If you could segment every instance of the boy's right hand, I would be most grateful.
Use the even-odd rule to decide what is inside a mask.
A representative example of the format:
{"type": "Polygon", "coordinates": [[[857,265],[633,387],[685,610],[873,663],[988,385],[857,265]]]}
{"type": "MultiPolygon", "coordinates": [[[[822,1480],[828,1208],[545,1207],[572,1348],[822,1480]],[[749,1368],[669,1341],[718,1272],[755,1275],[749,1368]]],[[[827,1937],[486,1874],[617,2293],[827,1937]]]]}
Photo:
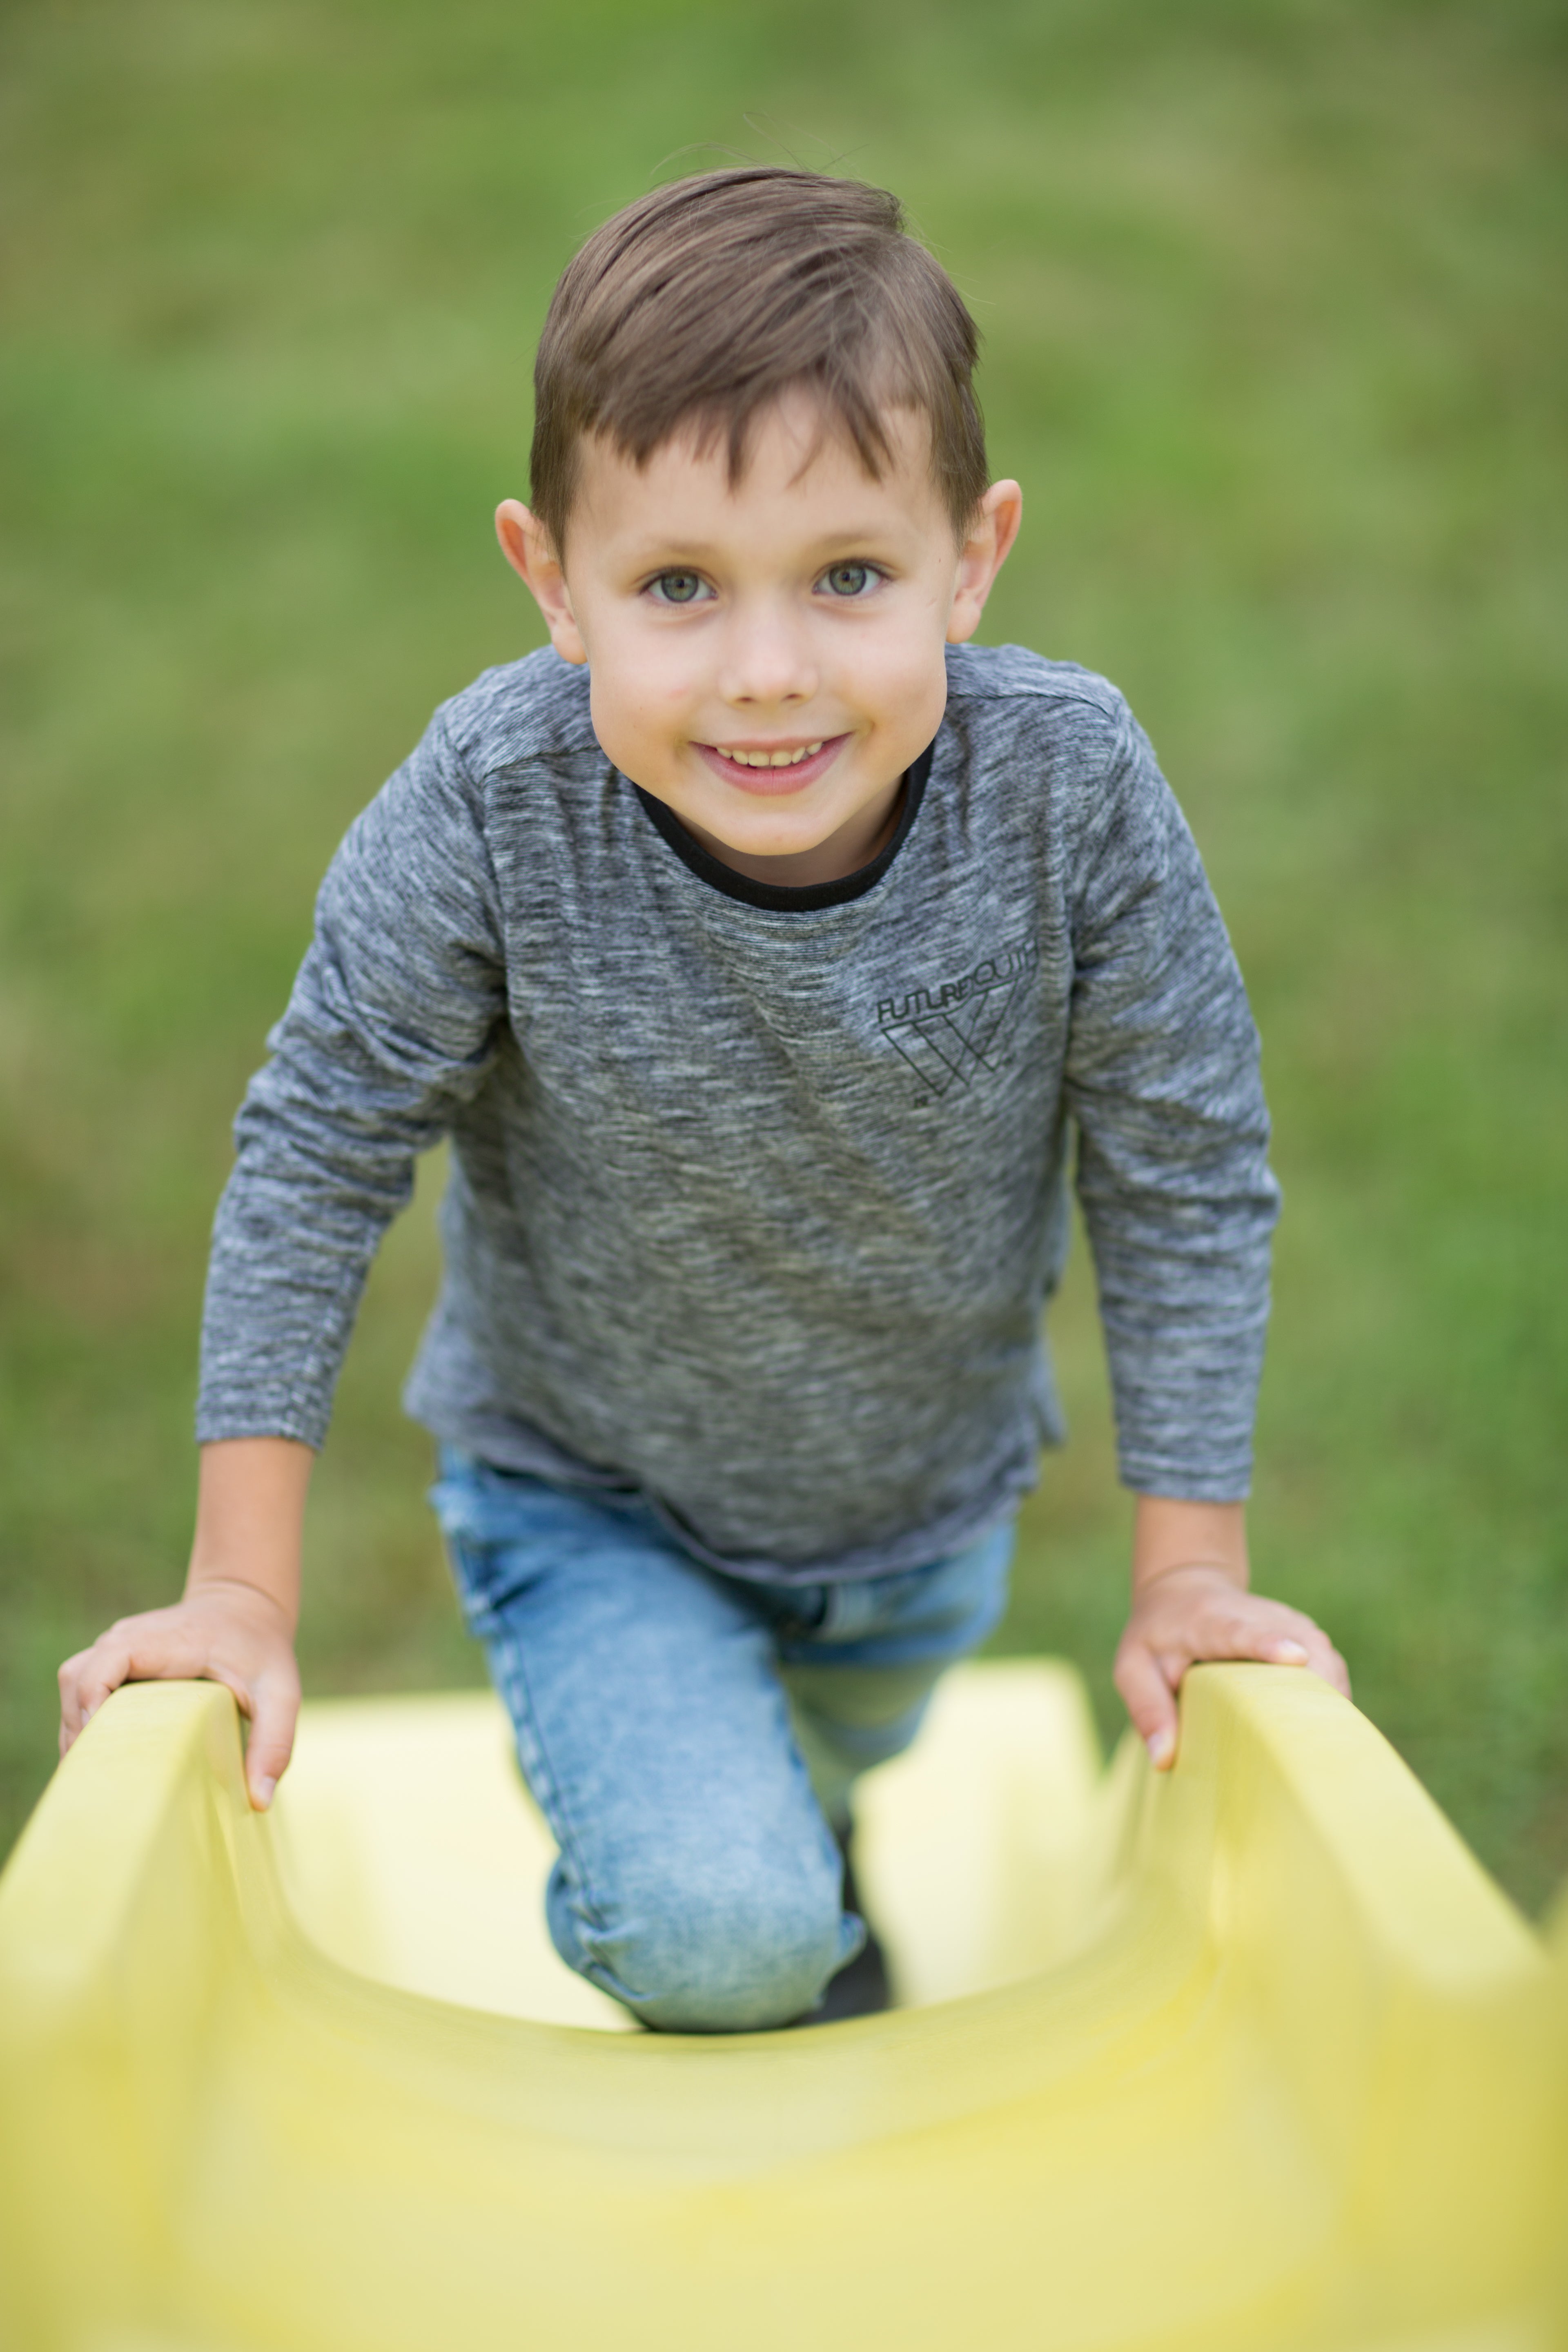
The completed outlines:
{"type": "Polygon", "coordinates": [[[211,1679],[229,1687],[250,1724],[245,1770],[251,1804],[266,1811],[291,1753],[300,1694],[290,1622],[277,1599],[239,1580],[209,1579],[177,1604],[121,1620],[58,1669],[61,1713],[59,1741],[62,1757],[110,1692],[130,1680],[211,1679]]]}

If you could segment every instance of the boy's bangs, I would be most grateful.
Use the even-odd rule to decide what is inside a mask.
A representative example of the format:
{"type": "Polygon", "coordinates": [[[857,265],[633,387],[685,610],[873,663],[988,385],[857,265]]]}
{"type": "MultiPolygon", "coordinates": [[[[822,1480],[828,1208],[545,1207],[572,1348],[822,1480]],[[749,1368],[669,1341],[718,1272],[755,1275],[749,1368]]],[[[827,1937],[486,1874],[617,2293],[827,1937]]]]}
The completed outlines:
{"type": "Polygon", "coordinates": [[[682,415],[670,432],[637,439],[616,437],[607,419],[600,422],[598,432],[620,456],[641,467],[671,438],[684,441],[697,458],[705,459],[722,449],[728,485],[736,489],[750,468],[756,436],[768,415],[781,404],[800,398],[815,412],[816,421],[795,475],[804,476],[828,440],[838,439],[851,449],[869,478],[878,482],[898,457],[888,419],[900,411],[931,422],[934,403],[894,366],[880,364],[870,380],[816,371],[775,383],[770,380],[737,388],[731,399],[682,415]]]}

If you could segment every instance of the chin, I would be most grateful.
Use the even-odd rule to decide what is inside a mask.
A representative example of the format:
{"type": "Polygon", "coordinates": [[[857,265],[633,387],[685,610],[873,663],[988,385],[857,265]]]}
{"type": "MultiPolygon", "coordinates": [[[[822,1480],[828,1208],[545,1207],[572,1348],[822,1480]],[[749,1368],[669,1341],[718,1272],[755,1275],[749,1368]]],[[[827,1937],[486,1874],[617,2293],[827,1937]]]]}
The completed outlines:
{"type": "Polygon", "coordinates": [[[700,818],[710,833],[731,847],[756,856],[805,854],[824,845],[841,828],[846,819],[814,820],[803,814],[797,817],[774,817],[750,824],[739,822],[729,813],[712,824],[700,818]]]}

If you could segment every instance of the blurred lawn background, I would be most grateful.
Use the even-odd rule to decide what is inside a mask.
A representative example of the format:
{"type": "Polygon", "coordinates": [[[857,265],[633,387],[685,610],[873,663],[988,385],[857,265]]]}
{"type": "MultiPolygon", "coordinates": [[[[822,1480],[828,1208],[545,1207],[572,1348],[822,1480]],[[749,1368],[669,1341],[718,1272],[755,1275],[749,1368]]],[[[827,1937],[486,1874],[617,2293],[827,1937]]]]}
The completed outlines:
{"type": "MultiPolygon", "coordinates": [[[[541,636],[489,535],[494,499],[525,488],[531,349],[553,278],[584,233],[658,176],[740,155],[841,167],[898,188],[978,312],[994,468],[1023,478],[1029,520],[985,631],[1103,668],[1131,694],[1193,819],[1255,993],[1287,1196],[1254,1519],[1258,1582],[1317,1613],[1351,1656],[1359,1696],[1510,1888],[1533,1908],[1568,1868],[1568,1086],[1565,1082],[1564,506],[1564,16],[1556,5],[1309,0],[580,0],[569,10],[492,0],[15,0],[0,25],[0,205],[9,331],[0,379],[5,701],[0,893],[0,1247],[4,1303],[0,1851],[51,1768],[54,1665],[115,1614],[174,1596],[188,1537],[195,1339],[208,1220],[228,1161],[227,1123],[308,937],[313,887],[341,831],[449,692],[541,636]]],[[[476,1681],[421,1496],[427,1449],[395,1395],[434,1278],[430,1181],[377,1266],[313,1499],[304,1669],[314,1692],[476,1681]]],[[[1115,1487],[1091,1287],[1080,1251],[1057,1322],[1076,1438],[1029,1507],[1006,1648],[1061,1649],[1085,1664],[1109,1729],[1130,1507],[1115,1487]]]]}

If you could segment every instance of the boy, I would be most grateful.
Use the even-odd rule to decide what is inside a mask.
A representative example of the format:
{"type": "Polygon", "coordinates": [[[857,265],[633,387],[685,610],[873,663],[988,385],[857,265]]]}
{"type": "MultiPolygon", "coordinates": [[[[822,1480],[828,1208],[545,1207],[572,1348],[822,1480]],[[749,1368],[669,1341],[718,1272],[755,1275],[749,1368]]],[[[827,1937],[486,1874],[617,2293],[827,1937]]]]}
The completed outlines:
{"type": "Polygon", "coordinates": [[[217,1216],[204,1335],[198,1524],[184,1600],[118,1625],[62,1669],[62,1742],[128,1676],[212,1675],[249,1714],[248,1786],[263,1807],[288,1759],[299,1694],[292,1648],[305,1487],[367,1265],[425,1148],[451,1137],[444,1285],[406,1395],[443,1447],[436,1499],[466,1612],[515,1722],[521,1767],[560,1843],[548,1915],[562,1956],[653,2027],[705,2032],[776,2026],[879,1997],[842,1988],[865,1938],[842,1874],[853,1776],[908,1744],[941,1668],[979,1643],[1002,1613],[1013,1513],[1060,1420],[1037,1326],[1061,1265],[1069,1121],[1112,1369],[1123,1479],[1138,1495],[1131,1609],[1117,1682],[1158,1767],[1172,1761],[1181,1675],[1194,1659],[1245,1656],[1345,1670],[1309,1619],[1248,1594],[1243,1520],[1275,1202],[1251,1017],[1196,852],[1142,734],[1104,681],[1018,650],[968,647],[1021,517],[1018,485],[987,480],[968,311],[885,193],[827,177],[759,168],[660,187],[595,233],[558,286],[538,353],[531,509],[505,501],[498,535],[545,616],[552,648],[485,676],[453,702],[350,833],[322,886],[315,941],[237,1124],[238,1160],[217,1216]]]}

